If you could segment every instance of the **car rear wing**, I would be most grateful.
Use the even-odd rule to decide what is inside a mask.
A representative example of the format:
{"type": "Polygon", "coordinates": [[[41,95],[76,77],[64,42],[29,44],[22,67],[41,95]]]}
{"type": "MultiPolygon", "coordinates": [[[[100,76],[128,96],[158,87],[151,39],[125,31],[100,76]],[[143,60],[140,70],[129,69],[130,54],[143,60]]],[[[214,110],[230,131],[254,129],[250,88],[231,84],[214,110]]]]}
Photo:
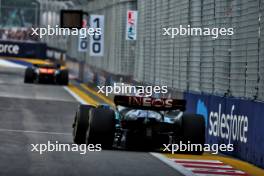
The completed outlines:
{"type": "Polygon", "coordinates": [[[60,64],[48,63],[46,64],[33,64],[34,67],[39,68],[56,69],[60,69],[61,67],[61,65],[60,64]]]}
{"type": "Polygon", "coordinates": [[[128,107],[136,109],[159,110],[158,111],[174,110],[178,110],[185,111],[186,109],[186,100],[175,99],[163,98],[158,98],[144,97],[130,96],[126,96],[116,95],[114,98],[114,102],[116,106],[120,105],[121,106],[128,107]]]}

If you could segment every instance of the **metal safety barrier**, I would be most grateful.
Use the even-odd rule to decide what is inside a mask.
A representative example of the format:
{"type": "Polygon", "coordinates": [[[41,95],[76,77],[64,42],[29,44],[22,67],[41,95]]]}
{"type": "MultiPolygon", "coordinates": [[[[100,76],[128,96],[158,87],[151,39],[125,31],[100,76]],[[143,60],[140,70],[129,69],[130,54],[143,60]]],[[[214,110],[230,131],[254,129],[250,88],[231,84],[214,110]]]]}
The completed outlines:
{"type": "MultiPolygon", "coordinates": [[[[90,14],[100,14],[105,16],[105,36],[104,45],[105,51],[103,57],[93,57],[89,55],[89,50],[82,53],[78,52],[78,37],[64,37],[54,38],[48,37],[43,40],[52,46],[67,50],[69,56],[78,60],[83,63],[115,75],[120,74],[133,77],[134,80],[148,84],[163,85],[167,85],[173,90],[182,92],[187,91],[203,92],[219,95],[232,96],[253,99],[264,100],[264,81],[263,77],[264,55],[264,45],[263,0],[214,0],[210,1],[198,0],[142,0],[138,1],[134,0],[115,0],[111,1],[103,0],[97,1],[88,1],[87,5],[83,5],[75,8],[81,8],[90,14]],[[216,39],[211,36],[176,36],[172,38],[162,35],[163,31],[162,28],[179,27],[179,25],[204,28],[234,28],[234,35],[230,36],[220,36],[216,39]],[[126,16],[127,10],[138,10],[138,27],[137,34],[138,36],[136,41],[127,41],[125,37],[126,25],[126,16]]],[[[58,14],[59,9],[69,7],[61,7],[59,1],[52,9],[58,14]]],[[[42,12],[49,9],[47,4],[43,3],[42,8],[42,12]]],[[[44,20],[40,24],[45,26],[48,22],[44,20]]]]}

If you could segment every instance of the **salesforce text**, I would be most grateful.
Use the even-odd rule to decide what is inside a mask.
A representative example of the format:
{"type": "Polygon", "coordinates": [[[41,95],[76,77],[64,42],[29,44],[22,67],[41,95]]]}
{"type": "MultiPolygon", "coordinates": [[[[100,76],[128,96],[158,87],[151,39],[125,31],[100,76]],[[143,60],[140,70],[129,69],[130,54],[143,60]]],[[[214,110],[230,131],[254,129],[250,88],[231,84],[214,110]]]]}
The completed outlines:
{"type": "Polygon", "coordinates": [[[209,121],[209,135],[217,137],[221,137],[223,139],[228,139],[230,144],[231,140],[235,141],[239,141],[245,143],[247,143],[247,134],[249,122],[248,121],[248,117],[243,115],[234,115],[235,105],[232,105],[231,111],[230,114],[224,114],[221,112],[222,108],[222,106],[220,103],[219,106],[218,112],[210,112],[209,121]]]}

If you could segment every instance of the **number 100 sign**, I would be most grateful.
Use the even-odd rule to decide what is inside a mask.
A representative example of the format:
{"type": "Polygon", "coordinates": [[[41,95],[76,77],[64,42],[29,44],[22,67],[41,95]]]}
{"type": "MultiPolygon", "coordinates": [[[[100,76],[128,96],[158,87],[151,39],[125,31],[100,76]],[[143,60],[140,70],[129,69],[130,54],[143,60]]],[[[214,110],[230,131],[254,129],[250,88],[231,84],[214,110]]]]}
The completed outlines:
{"type": "Polygon", "coordinates": [[[104,16],[102,15],[91,15],[90,18],[90,27],[96,29],[96,28],[100,28],[101,32],[101,35],[94,35],[90,36],[90,56],[103,56],[104,54],[104,16]]]}

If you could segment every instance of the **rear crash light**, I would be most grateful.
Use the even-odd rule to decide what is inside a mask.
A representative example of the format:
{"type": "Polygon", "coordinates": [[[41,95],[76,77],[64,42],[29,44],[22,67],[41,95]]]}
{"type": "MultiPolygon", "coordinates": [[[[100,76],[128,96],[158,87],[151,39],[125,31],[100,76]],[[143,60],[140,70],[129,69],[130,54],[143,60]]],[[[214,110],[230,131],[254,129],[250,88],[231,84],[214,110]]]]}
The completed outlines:
{"type": "Polygon", "coordinates": [[[55,70],[54,69],[40,68],[39,71],[40,73],[47,74],[54,74],[55,72],[55,70]]]}

